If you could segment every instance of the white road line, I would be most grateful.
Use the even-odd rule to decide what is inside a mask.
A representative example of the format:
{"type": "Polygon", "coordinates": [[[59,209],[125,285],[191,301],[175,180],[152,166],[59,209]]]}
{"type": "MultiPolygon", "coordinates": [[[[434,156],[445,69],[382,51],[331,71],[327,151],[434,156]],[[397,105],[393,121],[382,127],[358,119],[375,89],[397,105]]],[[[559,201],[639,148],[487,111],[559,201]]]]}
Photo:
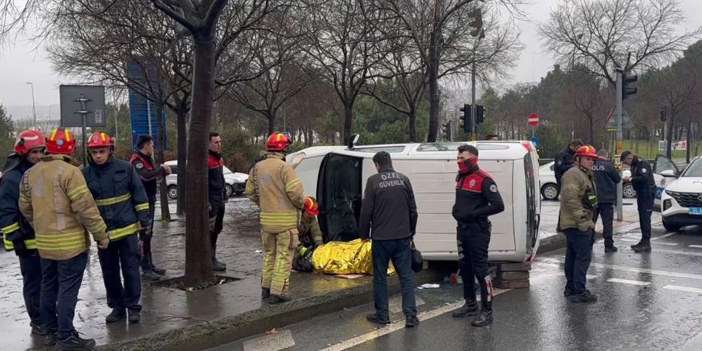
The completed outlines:
{"type": "Polygon", "coordinates": [[[679,243],[662,242],[652,242],[652,244],[656,245],[673,246],[677,246],[678,244],[679,243]]]}
{"type": "MultiPolygon", "coordinates": [[[[400,321],[388,325],[357,337],[346,340],[321,350],[322,351],[342,351],[364,343],[399,330],[404,328],[405,321],[400,321]]],[[[429,311],[423,312],[418,315],[420,321],[425,321],[457,309],[463,306],[465,302],[463,300],[429,311]]],[[[496,289],[494,295],[496,296],[511,290],[504,290],[496,289]]]]}
{"type": "Polygon", "coordinates": [[[677,232],[674,232],[670,233],[655,237],[650,240],[654,241],[658,241],[657,240],[666,238],[677,234],[677,232]]]}
{"type": "Polygon", "coordinates": [[[286,329],[273,334],[269,334],[253,339],[248,340],[243,343],[243,347],[244,351],[276,351],[295,346],[295,343],[291,331],[286,329]]]}
{"type": "MultiPolygon", "coordinates": [[[[596,263],[591,263],[591,267],[616,270],[619,271],[624,271],[638,273],[644,273],[654,275],[658,275],[670,277],[693,279],[698,280],[702,280],[702,275],[696,274],[657,270],[641,268],[627,267],[628,266],[611,265],[596,263]]],[[[540,261],[546,261],[554,263],[563,263],[564,261],[559,259],[553,258],[541,258],[540,261]]],[[[663,250],[655,250],[659,252],[663,250]]]]}
{"type": "Polygon", "coordinates": [[[664,285],[664,289],[681,291],[688,292],[690,292],[702,294],[702,289],[696,288],[687,287],[681,286],[670,285],[666,285],[665,287],[664,285]]]}
{"type": "Polygon", "coordinates": [[[633,280],[624,279],[613,278],[606,280],[609,282],[627,284],[631,285],[646,286],[651,284],[650,282],[646,282],[633,280]]]}
{"type": "Polygon", "coordinates": [[[655,252],[671,254],[675,254],[682,255],[698,257],[702,257],[702,253],[698,252],[681,251],[675,250],[657,249],[652,250],[655,252]]]}
{"type": "Polygon", "coordinates": [[[690,248],[697,248],[702,249],[702,245],[689,245],[690,248]]]}
{"type": "Polygon", "coordinates": [[[618,241],[633,242],[637,242],[641,240],[636,239],[619,239],[618,241]]]}

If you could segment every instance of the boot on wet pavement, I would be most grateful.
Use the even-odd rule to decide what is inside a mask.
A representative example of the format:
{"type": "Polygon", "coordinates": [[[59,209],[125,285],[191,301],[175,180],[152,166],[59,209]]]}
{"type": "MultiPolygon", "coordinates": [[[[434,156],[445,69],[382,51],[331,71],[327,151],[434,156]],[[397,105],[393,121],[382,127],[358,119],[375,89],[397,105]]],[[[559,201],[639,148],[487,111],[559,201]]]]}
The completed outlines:
{"type": "Polygon", "coordinates": [[[267,302],[269,304],[276,304],[283,303],[291,301],[291,298],[288,296],[284,296],[272,294],[268,297],[267,302]]]}
{"type": "Polygon", "coordinates": [[[267,299],[271,296],[270,292],[270,288],[262,288],[262,292],[261,297],[263,299],[267,299]]]}
{"type": "Polygon", "coordinates": [[[213,271],[219,272],[226,271],[227,267],[226,264],[222,263],[223,262],[218,261],[216,254],[216,246],[213,246],[212,251],[212,255],[213,271]]]}
{"type": "Polygon", "coordinates": [[[646,252],[651,252],[651,247],[650,243],[646,242],[642,242],[634,246],[632,246],[633,251],[637,253],[646,252]]]}
{"type": "Polygon", "coordinates": [[[153,254],[149,253],[149,263],[152,271],[158,275],[165,275],[166,271],[165,269],[159,268],[153,264],[153,260],[152,255],[153,254]]]}
{"type": "Polygon", "coordinates": [[[618,248],[617,247],[613,245],[608,245],[610,246],[605,246],[605,250],[604,248],[605,253],[616,252],[618,252],[618,248]]]}
{"type": "Polygon", "coordinates": [[[385,318],[379,317],[376,313],[373,313],[366,315],[366,318],[369,322],[377,324],[384,325],[390,324],[390,322],[389,318],[385,318]]]}
{"type": "Polygon", "coordinates": [[[128,320],[130,324],[135,323],[137,323],[141,321],[141,315],[139,310],[134,309],[132,310],[128,310],[128,320]]]}
{"type": "Polygon", "coordinates": [[[408,328],[413,328],[420,324],[420,321],[417,316],[408,316],[410,317],[406,317],[406,322],[405,327],[408,328]]]}
{"type": "Polygon", "coordinates": [[[35,335],[44,336],[45,336],[48,334],[48,330],[42,326],[33,322],[30,323],[31,329],[31,333],[35,335]]]}
{"type": "Polygon", "coordinates": [[[125,309],[121,308],[113,308],[111,313],[106,317],[106,323],[113,323],[121,320],[125,318],[126,317],[126,313],[125,309]]]}
{"type": "Polygon", "coordinates": [[[56,350],[63,351],[88,351],[94,349],[96,345],[95,339],[83,339],[75,332],[67,338],[57,340],[56,345],[56,350]]]}
{"type": "Polygon", "coordinates": [[[57,340],[57,332],[55,331],[48,331],[44,339],[44,346],[53,346],[56,344],[57,340]]]}
{"type": "Polygon", "coordinates": [[[492,310],[490,309],[482,309],[476,318],[471,324],[476,327],[482,327],[486,326],[491,325],[493,321],[493,317],[492,310]]]}
{"type": "Polygon", "coordinates": [[[142,278],[147,281],[156,281],[160,280],[160,278],[162,277],[157,274],[149,267],[148,269],[142,269],[142,278]]]}
{"type": "Polygon", "coordinates": [[[584,293],[580,294],[575,294],[571,296],[570,297],[570,301],[574,303],[592,303],[597,301],[598,299],[596,295],[591,293],[588,289],[584,293]]]}
{"type": "Polygon", "coordinates": [[[451,314],[455,318],[463,318],[471,316],[477,316],[479,311],[477,303],[474,301],[466,301],[464,305],[459,309],[451,314]]]}

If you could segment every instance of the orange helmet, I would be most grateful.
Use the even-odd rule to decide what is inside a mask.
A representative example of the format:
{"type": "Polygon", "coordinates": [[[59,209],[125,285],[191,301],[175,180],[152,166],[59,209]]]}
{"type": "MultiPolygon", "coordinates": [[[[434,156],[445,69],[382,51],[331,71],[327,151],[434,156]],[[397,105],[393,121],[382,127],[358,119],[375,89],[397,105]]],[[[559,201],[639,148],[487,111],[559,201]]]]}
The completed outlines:
{"type": "Polygon", "coordinates": [[[307,197],[304,201],[304,208],[305,212],[311,216],[317,216],[319,212],[319,208],[318,204],[315,200],[315,199],[311,197],[307,197]]]}
{"type": "Polygon", "coordinates": [[[63,128],[57,128],[59,129],[54,129],[46,141],[46,151],[51,154],[58,154],[71,155],[74,151],[76,142],[74,137],[72,133],[68,130],[63,128]]]}
{"type": "Polygon", "coordinates": [[[86,147],[90,148],[113,147],[114,145],[113,141],[107,133],[101,132],[94,132],[90,137],[86,147]]]}
{"type": "Polygon", "coordinates": [[[272,133],[267,140],[265,147],[265,150],[271,152],[284,152],[290,143],[290,138],[285,134],[277,132],[272,133]]]}
{"type": "Polygon", "coordinates": [[[596,158],[598,157],[594,147],[587,145],[585,145],[578,148],[575,154],[575,157],[579,157],[596,158]]]}
{"type": "Polygon", "coordinates": [[[42,133],[38,131],[32,130],[27,130],[20,133],[15,144],[14,148],[14,152],[19,155],[22,156],[28,153],[31,149],[39,147],[44,148],[45,146],[45,139],[42,133]]]}

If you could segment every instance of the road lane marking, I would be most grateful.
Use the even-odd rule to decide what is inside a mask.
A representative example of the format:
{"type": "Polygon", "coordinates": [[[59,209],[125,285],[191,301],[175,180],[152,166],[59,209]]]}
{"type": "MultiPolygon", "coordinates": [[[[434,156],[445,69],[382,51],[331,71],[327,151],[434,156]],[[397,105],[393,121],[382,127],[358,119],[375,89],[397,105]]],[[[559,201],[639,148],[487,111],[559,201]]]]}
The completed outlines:
{"type": "MultiPolygon", "coordinates": [[[[702,280],[702,275],[696,274],[687,273],[683,273],[668,271],[639,268],[615,265],[611,265],[598,263],[591,263],[591,267],[615,270],[620,271],[632,272],[637,273],[644,273],[653,275],[657,275],[670,277],[685,278],[689,279],[702,280]]],[[[565,262],[561,259],[546,257],[544,258],[540,258],[540,260],[555,263],[559,263],[561,264],[565,262]]],[[[656,250],[656,252],[663,251],[661,250],[656,250]]]]}
{"type": "Polygon", "coordinates": [[[690,248],[697,248],[702,249],[702,245],[689,245],[690,248]]]}
{"type": "Polygon", "coordinates": [[[680,286],[672,285],[667,285],[663,287],[664,289],[682,291],[687,292],[691,292],[695,293],[702,294],[702,289],[689,287],[680,286]]]}
{"type": "Polygon", "coordinates": [[[657,245],[673,246],[677,246],[678,244],[679,243],[662,242],[652,242],[652,244],[657,245]]]}
{"type": "Polygon", "coordinates": [[[637,242],[640,240],[636,239],[621,239],[618,241],[633,242],[637,242]]]}
{"type": "Polygon", "coordinates": [[[673,254],[691,256],[698,257],[702,257],[702,253],[698,252],[693,252],[683,251],[673,250],[659,249],[655,249],[654,252],[658,252],[662,253],[673,254]]]}
{"type": "Polygon", "coordinates": [[[657,240],[666,238],[678,234],[675,232],[671,233],[669,233],[664,235],[658,236],[651,239],[653,241],[657,241],[657,240]]]}
{"type": "Polygon", "coordinates": [[[295,346],[295,343],[290,330],[286,329],[287,330],[278,331],[277,333],[267,334],[263,336],[245,341],[244,340],[243,347],[244,351],[276,351],[295,346]]]}
{"type": "Polygon", "coordinates": [[[650,282],[646,282],[633,280],[624,279],[613,278],[606,280],[609,282],[627,284],[631,285],[646,286],[651,284],[650,282]]]}

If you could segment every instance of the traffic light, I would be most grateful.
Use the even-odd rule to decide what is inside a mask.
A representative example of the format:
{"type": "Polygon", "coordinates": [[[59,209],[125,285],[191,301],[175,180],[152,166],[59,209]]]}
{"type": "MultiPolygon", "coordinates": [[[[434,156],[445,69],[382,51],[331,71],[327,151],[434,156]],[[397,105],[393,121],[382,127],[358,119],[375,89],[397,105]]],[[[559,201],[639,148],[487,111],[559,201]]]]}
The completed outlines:
{"type": "Polygon", "coordinates": [[[469,104],[464,104],[462,108],[460,108],[461,113],[459,119],[460,127],[463,129],[464,133],[471,133],[473,129],[472,127],[471,110],[471,105],[469,104]]]}
{"type": "Polygon", "coordinates": [[[483,123],[484,119],[484,110],[485,112],[484,106],[478,105],[476,107],[476,124],[480,124],[483,123]]]}
{"type": "Polygon", "coordinates": [[[482,30],[483,25],[482,12],[481,8],[477,8],[469,13],[468,16],[471,20],[469,23],[469,26],[474,29],[470,33],[474,38],[479,36],[484,37],[484,33],[482,30]]]}
{"type": "Polygon", "coordinates": [[[451,129],[451,121],[447,122],[448,123],[443,124],[444,130],[445,140],[450,141],[452,140],[451,129]]]}
{"type": "Polygon", "coordinates": [[[630,85],[630,83],[635,83],[638,79],[638,75],[634,75],[629,77],[628,78],[625,72],[622,72],[622,100],[626,99],[628,96],[633,95],[637,93],[637,88],[628,86],[630,85]]]}

